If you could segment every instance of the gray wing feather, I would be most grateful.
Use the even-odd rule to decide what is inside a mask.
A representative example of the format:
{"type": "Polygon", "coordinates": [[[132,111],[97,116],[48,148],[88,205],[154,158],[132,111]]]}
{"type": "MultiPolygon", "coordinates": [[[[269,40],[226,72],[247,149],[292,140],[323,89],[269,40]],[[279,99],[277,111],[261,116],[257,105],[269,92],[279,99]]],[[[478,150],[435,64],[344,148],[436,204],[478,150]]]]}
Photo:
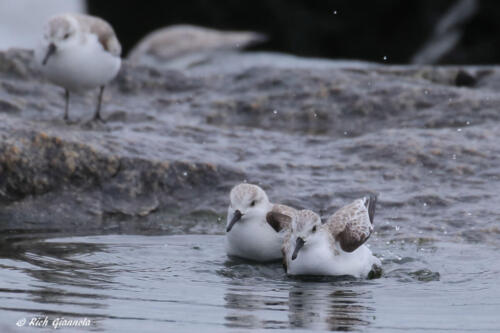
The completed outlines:
{"type": "Polygon", "coordinates": [[[372,196],[359,199],[348,205],[341,208],[327,220],[326,224],[328,229],[334,238],[339,242],[342,249],[347,252],[352,252],[364,243],[370,236],[373,230],[373,226],[372,226],[375,210],[376,196],[372,196]]]}
{"type": "Polygon", "coordinates": [[[120,56],[121,52],[121,46],[112,27],[109,23],[104,20],[100,18],[88,15],[82,14],[72,14],[80,24],[88,29],[88,31],[96,35],[100,44],[102,45],[103,49],[107,51],[116,56],[120,56]]]}
{"type": "Polygon", "coordinates": [[[284,229],[289,229],[291,224],[292,217],[293,217],[296,211],[294,208],[285,205],[275,204],[270,212],[266,215],[266,219],[269,225],[277,232],[279,232],[284,229]]]}

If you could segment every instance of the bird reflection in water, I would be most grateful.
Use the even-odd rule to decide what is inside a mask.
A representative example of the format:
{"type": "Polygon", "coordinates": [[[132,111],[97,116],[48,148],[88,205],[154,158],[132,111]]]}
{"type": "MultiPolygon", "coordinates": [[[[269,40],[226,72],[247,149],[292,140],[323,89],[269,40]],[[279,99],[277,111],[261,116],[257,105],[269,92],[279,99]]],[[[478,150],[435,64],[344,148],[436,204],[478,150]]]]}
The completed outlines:
{"type": "Polygon", "coordinates": [[[233,281],[228,285],[224,298],[227,311],[225,318],[225,326],[232,328],[256,328],[260,329],[269,328],[279,329],[294,328],[340,331],[353,331],[362,329],[370,325],[373,321],[375,310],[371,305],[374,301],[370,290],[357,290],[363,287],[361,282],[355,280],[335,279],[290,280],[286,278],[277,284],[275,280],[273,286],[244,279],[233,281]]]}
{"type": "Polygon", "coordinates": [[[277,294],[274,292],[255,292],[247,287],[232,287],[227,290],[225,297],[226,307],[229,310],[225,317],[225,326],[235,328],[264,328],[283,329],[289,326],[284,314],[287,308],[287,301],[282,290],[277,294]]]}
{"type": "Polygon", "coordinates": [[[349,284],[341,284],[337,285],[332,283],[318,282],[313,283],[300,281],[291,287],[289,294],[289,321],[290,327],[299,328],[318,329],[336,331],[351,331],[358,330],[370,325],[375,310],[371,307],[367,305],[372,298],[371,292],[358,292],[355,290],[356,286],[349,284]]]}

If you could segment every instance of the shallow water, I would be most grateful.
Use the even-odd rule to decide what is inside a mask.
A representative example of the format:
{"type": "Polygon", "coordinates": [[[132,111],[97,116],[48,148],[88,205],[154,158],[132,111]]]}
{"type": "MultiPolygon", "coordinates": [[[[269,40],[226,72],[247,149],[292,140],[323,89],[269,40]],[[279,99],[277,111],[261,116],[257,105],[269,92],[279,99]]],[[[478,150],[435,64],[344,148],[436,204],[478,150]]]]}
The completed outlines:
{"type": "MultiPolygon", "coordinates": [[[[197,332],[206,328],[212,331],[239,331],[249,329],[346,330],[376,332],[406,331],[413,332],[500,331],[500,266],[500,208],[498,194],[500,183],[499,69],[488,68],[475,88],[455,87],[453,69],[442,67],[431,68],[339,66],[316,61],[258,57],[257,67],[265,60],[273,65],[220,73],[220,65],[205,73],[202,66],[185,74],[127,67],[108,91],[113,98],[105,104],[106,125],[86,125],[95,103],[93,96],[72,98],[72,125],[61,122],[62,99],[59,88],[15,76],[3,77],[0,83],[0,103],[14,111],[1,116],[0,129],[6,151],[22,151],[5,162],[6,168],[18,167],[0,192],[5,203],[0,212],[0,332],[13,330],[18,319],[42,315],[92,319],[92,329],[121,332],[152,331],[197,332]],[[375,253],[383,259],[384,276],[368,281],[345,279],[296,280],[285,277],[280,264],[258,265],[227,260],[223,247],[223,226],[230,187],[243,180],[263,186],[272,201],[314,210],[324,218],[351,201],[372,192],[379,194],[374,233],[369,242],[375,253]],[[52,156],[80,155],[84,147],[100,153],[90,159],[121,161],[111,178],[82,157],[76,170],[88,170],[76,177],[69,173],[64,183],[47,161],[52,156]],[[169,175],[159,161],[189,163],[169,175]],[[27,143],[26,137],[48,137],[41,155],[37,139],[27,143]],[[196,169],[195,163],[220,171],[207,173],[196,169]],[[31,235],[36,232],[54,232],[58,235],[31,235]],[[92,233],[121,234],[95,237],[92,233]],[[94,184],[81,179],[102,179],[94,184]],[[83,237],[61,239],[77,233],[83,237]]],[[[63,163],[60,172],[74,167],[63,163]]]]}
{"type": "Polygon", "coordinates": [[[383,259],[383,277],[372,280],[355,280],[350,278],[294,279],[286,277],[279,263],[255,264],[226,258],[223,235],[127,236],[121,235],[62,238],[35,239],[21,238],[4,241],[0,253],[0,319],[2,331],[17,330],[15,324],[19,319],[40,316],[90,319],[92,330],[125,332],[152,331],[198,332],[202,329],[213,331],[235,331],[270,328],[279,329],[385,332],[404,330],[410,332],[447,332],[452,331],[497,332],[500,328],[500,291],[498,287],[500,280],[500,252],[498,247],[467,243],[435,242],[415,238],[388,242],[376,235],[370,241],[373,252],[383,259]]]}

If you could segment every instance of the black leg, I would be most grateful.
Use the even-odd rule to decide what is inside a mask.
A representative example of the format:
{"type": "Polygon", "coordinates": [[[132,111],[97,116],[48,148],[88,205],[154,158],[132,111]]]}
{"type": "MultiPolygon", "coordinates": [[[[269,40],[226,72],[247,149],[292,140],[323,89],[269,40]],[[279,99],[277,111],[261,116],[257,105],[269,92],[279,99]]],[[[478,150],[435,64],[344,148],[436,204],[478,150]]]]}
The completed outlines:
{"type": "Polygon", "coordinates": [[[69,90],[65,89],[65,107],[64,120],[67,121],[69,120],[69,108],[70,94],[69,90]]]}
{"type": "Polygon", "coordinates": [[[93,120],[98,120],[103,121],[103,120],[100,115],[101,106],[102,102],[103,94],[105,86],[101,86],[99,92],[97,105],[95,113],[93,120]]]}

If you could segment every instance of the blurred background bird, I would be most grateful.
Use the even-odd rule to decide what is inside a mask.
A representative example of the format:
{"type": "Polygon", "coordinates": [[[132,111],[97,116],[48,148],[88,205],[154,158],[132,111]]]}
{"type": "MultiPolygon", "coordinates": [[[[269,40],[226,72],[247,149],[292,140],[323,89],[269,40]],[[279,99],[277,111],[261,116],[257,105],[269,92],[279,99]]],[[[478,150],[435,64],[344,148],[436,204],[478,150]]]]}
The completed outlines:
{"type": "Polygon", "coordinates": [[[129,3],[125,7],[120,1],[48,0],[42,2],[35,0],[0,0],[0,50],[12,47],[30,48],[36,41],[36,33],[47,18],[54,14],[64,12],[80,12],[102,17],[114,27],[123,46],[125,56],[147,35],[154,31],[175,25],[185,24],[222,31],[244,31],[255,32],[268,38],[257,43],[241,43],[239,48],[280,52],[311,57],[364,60],[387,63],[450,64],[480,64],[497,63],[500,59],[499,37],[496,32],[500,27],[500,3],[492,1],[464,0],[410,0],[402,2],[395,0],[382,0],[374,2],[343,0],[278,0],[274,1],[258,0],[250,2],[222,0],[217,1],[189,0],[178,2],[150,1],[129,3]]]}

